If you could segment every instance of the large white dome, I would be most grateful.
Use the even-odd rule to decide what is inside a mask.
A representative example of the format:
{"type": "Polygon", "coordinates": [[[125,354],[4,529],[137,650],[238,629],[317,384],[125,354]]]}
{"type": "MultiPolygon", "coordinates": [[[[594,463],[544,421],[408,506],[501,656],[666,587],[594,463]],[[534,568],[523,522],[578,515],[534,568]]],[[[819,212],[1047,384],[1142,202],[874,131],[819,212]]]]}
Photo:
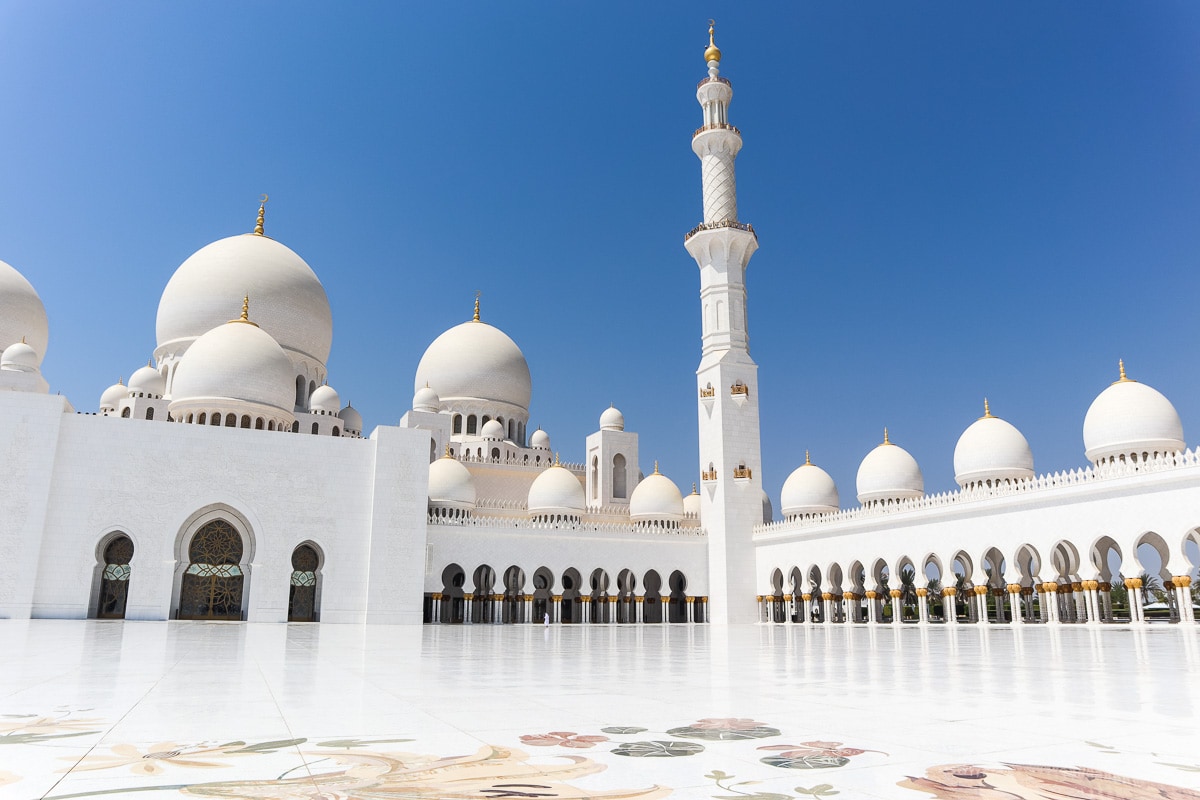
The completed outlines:
{"type": "Polygon", "coordinates": [[[679,522],[684,518],[684,502],[680,491],[676,484],[658,471],[656,463],[655,472],[638,483],[630,498],[629,507],[630,518],[633,522],[648,521],[660,521],[679,522]]]}
{"type": "Polygon", "coordinates": [[[876,501],[897,500],[923,496],[923,476],[915,459],[906,450],[889,442],[886,429],[884,443],[872,450],[861,463],[857,475],[857,495],[859,502],[865,505],[876,501]]]}
{"type": "Polygon", "coordinates": [[[962,487],[987,481],[1026,480],[1034,477],[1033,455],[1026,439],[1020,431],[1008,422],[992,415],[985,401],[985,415],[970,425],[960,437],[955,447],[953,459],[956,482],[962,487]]]}
{"type": "Polygon", "coordinates": [[[543,471],[533,482],[528,493],[528,511],[531,516],[550,515],[579,516],[585,508],[585,495],[583,486],[577,477],[567,469],[556,464],[543,471]]]}
{"type": "Polygon", "coordinates": [[[249,322],[237,320],[212,329],[193,343],[178,366],[174,381],[171,408],[172,412],[185,406],[200,409],[210,406],[214,409],[227,410],[231,404],[249,403],[283,411],[290,419],[294,405],[292,363],[281,347],[265,330],[249,322]]]}
{"type": "Polygon", "coordinates": [[[474,508],[476,501],[476,491],[472,477],[467,467],[451,456],[446,455],[430,463],[429,471],[429,502],[433,507],[469,510],[474,508]]]}
{"type": "Polygon", "coordinates": [[[497,328],[480,321],[469,321],[445,331],[430,344],[418,364],[414,384],[414,392],[427,385],[436,391],[442,404],[464,401],[498,402],[514,406],[527,414],[531,396],[531,378],[527,363],[521,351],[511,338],[497,328]]]}
{"type": "Polygon", "coordinates": [[[45,355],[48,342],[48,325],[45,309],[37,292],[23,275],[7,263],[0,261],[0,352],[23,340],[37,353],[39,367],[45,355]]]}
{"type": "Polygon", "coordinates": [[[839,510],[840,499],[834,480],[825,470],[811,463],[806,453],[806,462],[791,473],[784,483],[781,493],[781,509],[785,518],[805,515],[831,513],[839,510]]]}
{"type": "Polygon", "coordinates": [[[159,304],[156,324],[158,355],[178,353],[199,337],[225,323],[247,294],[256,309],[255,322],[285,350],[314,359],[323,366],[329,355],[332,337],[332,319],[327,295],[317,276],[304,260],[286,246],[263,235],[243,234],[218,240],[200,249],[181,264],[164,289],[159,304]]]}
{"type": "Polygon", "coordinates": [[[1097,463],[1114,457],[1133,455],[1140,459],[1146,454],[1150,455],[1177,452],[1185,449],[1181,420],[1175,408],[1167,398],[1152,387],[1127,378],[1121,365],[1121,379],[1109,386],[1093,401],[1085,416],[1083,434],[1087,460],[1097,463]]]}

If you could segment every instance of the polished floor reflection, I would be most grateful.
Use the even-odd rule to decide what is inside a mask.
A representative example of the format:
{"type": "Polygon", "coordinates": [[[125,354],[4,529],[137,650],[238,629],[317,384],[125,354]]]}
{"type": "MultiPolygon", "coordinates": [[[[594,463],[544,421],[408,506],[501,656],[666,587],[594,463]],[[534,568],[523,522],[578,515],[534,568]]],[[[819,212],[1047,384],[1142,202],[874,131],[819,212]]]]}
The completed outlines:
{"type": "Polygon", "coordinates": [[[800,626],[448,626],[394,627],[208,622],[0,621],[0,797],[455,798],[813,798],[1147,798],[1200,799],[1200,630],[1185,626],[1115,627],[816,628],[800,626]]]}

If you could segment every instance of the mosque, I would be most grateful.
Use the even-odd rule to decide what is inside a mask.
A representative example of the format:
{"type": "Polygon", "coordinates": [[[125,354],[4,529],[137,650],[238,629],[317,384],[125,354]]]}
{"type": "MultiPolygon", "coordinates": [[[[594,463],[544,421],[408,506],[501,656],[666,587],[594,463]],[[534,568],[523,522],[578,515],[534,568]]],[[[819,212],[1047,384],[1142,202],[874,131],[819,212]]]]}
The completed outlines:
{"type": "Polygon", "coordinates": [[[0,526],[0,617],[168,619],[398,623],[568,623],[995,624],[1145,622],[1145,580],[1162,586],[1172,621],[1195,624],[1190,584],[1200,532],[1200,453],[1186,448],[1180,418],[1167,398],[1124,372],[1088,408],[1082,429],[1087,466],[1064,473],[1038,475],[1028,441],[989,408],[963,433],[953,454],[958,490],[929,495],[915,459],[888,437],[861,462],[855,507],[844,508],[831,476],[806,459],[784,484],[778,522],[762,489],[757,370],[749,350],[745,272],[759,242],[752,226],[738,220],[734,163],[743,141],[728,112],[733,93],[710,29],[706,75],[696,87],[703,121],[691,140],[702,170],[703,221],[683,238],[700,276],[701,356],[693,401],[698,419],[698,470],[676,482],[639,461],[638,438],[615,407],[602,411],[578,462],[563,462],[545,430],[528,430],[533,394],[529,368],[518,344],[486,321],[477,297],[472,317],[434,338],[415,368],[413,406],[394,424],[367,425],[328,383],[333,316],[318,274],[296,253],[266,234],[265,196],[253,232],[218,239],[184,261],[165,284],[156,316],[157,344],[146,365],[101,393],[97,409],[78,411],[39,372],[49,341],[47,314],[35,289],[16,269],[0,261],[0,446],[4,455],[0,526]],[[1148,546],[1158,560],[1141,563],[1148,546]]]}

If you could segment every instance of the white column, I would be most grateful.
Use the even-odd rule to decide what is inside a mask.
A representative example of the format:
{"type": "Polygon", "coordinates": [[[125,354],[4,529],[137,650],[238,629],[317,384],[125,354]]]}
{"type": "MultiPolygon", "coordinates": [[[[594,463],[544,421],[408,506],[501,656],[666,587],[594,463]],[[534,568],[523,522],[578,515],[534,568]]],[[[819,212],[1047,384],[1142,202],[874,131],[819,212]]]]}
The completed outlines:
{"type": "Polygon", "coordinates": [[[957,615],[956,587],[948,587],[943,590],[943,598],[944,614],[947,624],[958,624],[957,615]]]}
{"type": "Polygon", "coordinates": [[[918,608],[919,624],[928,625],[930,621],[928,595],[928,590],[924,588],[917,589],[918,603],[918,608]]]}
{"type": "Polygon", "coordinates": [[[441,623],[441,613],[442,593],[432,593],[433,606],[432,623],[441,623]]]}
{"type": "Polygon", "coordinates": [[[1018,625],[1024,623],[1022,604],[1020,593],[1021,587],[1019,583],[1009,583],[1007,587],[1011,616],[1011,624],[1018,625]]]}
{"type": "Polygon", "coordinates": [[[643,623],[643,612],[644,596],[635,596],[635,622],[639,623],[643,623]]]}
{"type": "Polygon", "coordinates": [[[785,624],[793,624],[794,622],[793,616],[794,610],[794,596],[789,594],[784,595],[784,620],[785,624]]]}
{"type": "Polygon", "coordinates": [[[469,593],[464,593],[464,624],[471,624],[472,622],[471,615],[472,617],[473,594],[469,593]]]}
{"type": "Polygon", "coordinates": [[[1183,576],[1175,576],[1171,579],[1175,587],[1180,616],[1181,624],[1195,625],[1196,620],[1190,591],[1191,577],[1186,575],[1183,576]]]}
{"type": "Polygon", "coordinates": [[[903,623],[903,610],[901,598],[902,592],[893,588],[890,592],[892,615],[892,622],[898,625],[903,623]]]}
{"type": "Polygon", "coordinates": [[[979,623],[985,625],[991,623],[987,611],[987,599],[989,587],[985,586],[976,586],[973,588],[976,613],[979,623]]]}
{"type": "MultiPolygon", "coordinates": [[[[536,621],[532,619],[533,595],[526,594],[524,597],[524,619],[526,623],[533,623],[536,621]]],[[[541,620],[537,620],[539,623],[541,620]]]]}

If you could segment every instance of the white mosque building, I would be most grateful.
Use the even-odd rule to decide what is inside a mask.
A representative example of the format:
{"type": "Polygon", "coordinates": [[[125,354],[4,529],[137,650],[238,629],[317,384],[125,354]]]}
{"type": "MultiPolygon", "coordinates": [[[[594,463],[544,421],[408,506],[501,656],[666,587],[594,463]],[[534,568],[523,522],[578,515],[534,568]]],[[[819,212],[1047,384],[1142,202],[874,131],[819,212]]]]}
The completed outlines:
{"type": "Polygon", "coordinates": [[[252,231],[205,245],[180,265],[163,289],[156,320],[157,345],[146,365],[101,393],[97,411],[77,411],[39,372],[49,341],[48,317],[36,291],[16,269],[0,261],[0,548],[0,618],[190,619],[404,623],[571,623],[994,624],[1145,622],[1142,552],[1150,545],[1173,621],[1194,625],[1188,550],[1200,541],[1200,453],[1186,448],[1179,416],[1165,396],[1124,374],[1096,398],[1083,421],[1086,466],[1067,473],[1038,475],[1025,437],[989,410],[963,433],[954,454],[958,491],[927,496],[916,460],[887,438],[861,462],[855,508],[845,508],[830,476],[808,460],[786,480],[777,523],[762,489],[757,370],[748,347],[745,271],[758,243],[754,228],[738,220],[734,163],[743,141],[727,115],[732,93],[710,33],[706,76],[696,88],[704,119],[691,142],[703,170],[703,220],[683,241],[699,268],[702,354],[697,372],[698,462],[691,493],[639,461],[638,438],[617,408],[603,409],[578,463],[562,463],[545,430],[528,430],[534,392],[526,359],[513,339],[483,319],[477,297],[473,317],[434,338],[415,369],[413,403],[396,424],[370,428],[327,382],[333,319],[320,278],[298,254],[265,234],[265,204],[252,231]]]}

